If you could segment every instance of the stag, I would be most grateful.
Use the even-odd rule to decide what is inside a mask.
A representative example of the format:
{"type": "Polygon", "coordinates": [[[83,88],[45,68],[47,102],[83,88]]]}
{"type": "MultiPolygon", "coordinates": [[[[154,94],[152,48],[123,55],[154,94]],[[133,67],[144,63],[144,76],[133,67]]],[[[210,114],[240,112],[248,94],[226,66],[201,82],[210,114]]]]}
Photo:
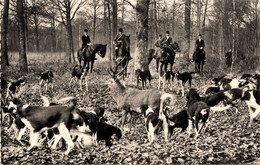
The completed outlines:
{"type": "Polygon", "coordinates": [[[118,77],[120,75],[124,72],[125,67],[121,71],[117,72],[117,69],[120,64],[121,63],[117,63],[115,69],[113,70],[110,66],[110,70],[108,70],[109,75],[113,78],[113,82],[110,87],[111,90],[110,93],[117,104],[117,108],[122,112],[121,126],[121,130],[123,130],[124,124],[125,124],[127,115],[130,114],[130,131],[131,129],[133,120],[132,113],[134,112],[141,113],[139,108],[140,106],[145,104],[149,106],[154,110],[158,110],[159,108],[159,119],[163,121],[163,127],[164,131],[165,141],[167,141],[168,129],[167,122],[163,112],[163,108],[166,102],[167,104],[169,99],[170,103],[170,106],[174,104],[176,100],[176,97],[171,94],[167,93],[165,93],[156,89],[154,89],[140,90],[135,88],[125,87],[120,81],[118,77]]]}

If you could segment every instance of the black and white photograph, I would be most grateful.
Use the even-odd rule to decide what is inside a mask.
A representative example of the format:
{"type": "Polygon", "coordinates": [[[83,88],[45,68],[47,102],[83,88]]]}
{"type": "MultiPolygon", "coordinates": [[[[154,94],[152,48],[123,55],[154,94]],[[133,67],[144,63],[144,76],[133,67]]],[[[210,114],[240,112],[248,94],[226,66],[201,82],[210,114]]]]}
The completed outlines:
{"type": "Polygon", "coordinates": [[[152,164],[235,164],[260,165],[260,0],[0,0],[0,28],[1,72],[0,165],[51,164],[113,164],[131,164],[135,165],[152,164]]]}

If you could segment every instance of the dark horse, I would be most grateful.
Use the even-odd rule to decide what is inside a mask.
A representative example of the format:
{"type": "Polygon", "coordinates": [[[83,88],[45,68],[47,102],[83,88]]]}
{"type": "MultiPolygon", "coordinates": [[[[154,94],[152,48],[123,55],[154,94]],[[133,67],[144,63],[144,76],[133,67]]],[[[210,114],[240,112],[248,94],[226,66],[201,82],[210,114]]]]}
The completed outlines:
{"type": "Polygon", "coordinates": [[[91,61],[91,74],[93,70],[94,60],[95,62],[96,53],[97,53],[103,58],[105,57],[106,51],[106,46],[108,45],[104,44],[106,45],[100,44],[96,44],[94,45],[92,46],[94,47],[88,47],[86,51],[85,49],[82,53],[82,51],[80,48],[77,52],[78,60],[80,67],[81,65],[81,61],[83,61],[84,62],[83,67],[86,67],[86,63],[87,65],[87,73],[89,70],[89,64],[91,61]]]}
{"type": "Polygon", "coordinates": [[[130,35],[126,36],[125,37],[122,42],[118,49],[118,55],[116,57],[116,62],[117,64],[120,60],[121,66],[121,68],[125,68],[123,75],[123,76],[127,76],[127,67],[129,62],[132,58],[130,56],[130,35]]]}
{"type": "Polygon", "coordinates": [[[150,65],[150,63],[153,58],[156,59],[156,63],[157,71],[158,73],[159,66],[159,62],[161,62],[161,67],[160,65],[161,72],[162,70],[164,65],[165,72],[167,71],[167,67],[170,62],[170,67],[172,72],[173,63],[174,65],[175,56],[176,52],[180,52],[180,48],[177,42],[174,42],[171,46],[173,49],[173,51],[169,48],[167,47],[163,47],[161,48],[161,52],[157,52],[155,55],[155,49],[149,49],[148,59],[149,63],[150,65]],[[172,51],[172,55],[170,55],[170,52],[172,51]]]}
{"type": "Polygon", "coordinates": [[[195,63],[195,72],[198,73],[203,72],[204,62],[205,64],[206,55],[205,51],[203,49],[199,49],[199,50],[194,52],[193,56],[193,60],[195,63]]]}

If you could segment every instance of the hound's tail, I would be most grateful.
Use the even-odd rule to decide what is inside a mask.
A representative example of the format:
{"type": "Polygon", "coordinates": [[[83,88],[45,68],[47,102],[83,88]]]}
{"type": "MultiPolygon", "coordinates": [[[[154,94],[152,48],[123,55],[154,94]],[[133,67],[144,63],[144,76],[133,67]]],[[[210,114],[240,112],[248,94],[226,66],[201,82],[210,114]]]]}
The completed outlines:
{"type": "Polygon", "coordinates": [[[47,107],[51,105],[50,104],[49,100],[46,96],[42,96],[41,94],[41,97],[43,101],[43,106],[47,107]]]}
{"type": "Polygon", "coordinates": [[[70,101],[72,103],[72,107],[75,108],[77,104],[77,98],[72,96],[69,96],[58,100],[58,103],[62,102],[66,102],[70,101]]]}
{"type": "Polygon", "coordinates": [[[174,96],[173,95],[168,93],[165,93],[161,96],[160,101],[161,99],[160,103],[159,118],[160,119],[162,120],[163,118],[164,111],[163,113],[164,109],[164,102],[168,99],[170,99],[170,105],[173,105],[174,101],[174,96]]]}
{"type": "Polygon", "coordinates": [[[226,105],[228,106],[220,107],[210,107],[210,110],[213,111],[224,111],[232,107],[232,105],[226,105]]]}

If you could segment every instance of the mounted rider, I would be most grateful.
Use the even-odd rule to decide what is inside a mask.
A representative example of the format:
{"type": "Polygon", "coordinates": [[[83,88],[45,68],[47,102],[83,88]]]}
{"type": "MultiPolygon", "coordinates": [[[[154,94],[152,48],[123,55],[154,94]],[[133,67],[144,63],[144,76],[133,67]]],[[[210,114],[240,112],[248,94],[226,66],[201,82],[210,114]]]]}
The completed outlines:
{"type": "Polygon", "coordinates": [[[88,49],[87,48],[91,46],[92,44],[90,38],[88,34],[88,29],[85,29],[84,31],[84,35],[82,37],[82,44],[81,51],[84,52],[88,49]]]}
{"type": "Polygon", "coordinates": [[[157,38],[154,44],[155,46],[155,51],[157,52],[155,52],[157,56],[160,55],[161,50],[162,46],[162,35],[160,35],[159,34],[158,39],[157,38]]]}
{"type": "Polygon", "coordinates": [[[163,47],[169,49],[170,51],[169,52],[169,56],[172,56],[173,52],[173,49],[171,45],[172,43],[172,38],[168,35],[170,35],[170,32],[168,31],[166,31],[166,35],[165,36],[162,40],[162,42],[161,42],[163,47]]]}
{"type": "Polygon", "coordinates": [[[200,37],[196,40],[195,45],[195,51],[193,55],[193,62],[195,58],[195,54],[199,53],[200,52],[204,54],[205,57],[205,51],[204,50],[205,44],[203,38],[202,40],[202,35],[200,34],[197,36],[200,37]]]}
{"type": "Polygon", "coordinates": [[[123,32],[123,29],[121,28],[119,28],[119,31],[117,35],[116,36],[115,41],[114,39],[115,48],[115,52],[117,58],[118,56],[118,50],[122,45],[126,36],[125,35],[123,32]]]}

